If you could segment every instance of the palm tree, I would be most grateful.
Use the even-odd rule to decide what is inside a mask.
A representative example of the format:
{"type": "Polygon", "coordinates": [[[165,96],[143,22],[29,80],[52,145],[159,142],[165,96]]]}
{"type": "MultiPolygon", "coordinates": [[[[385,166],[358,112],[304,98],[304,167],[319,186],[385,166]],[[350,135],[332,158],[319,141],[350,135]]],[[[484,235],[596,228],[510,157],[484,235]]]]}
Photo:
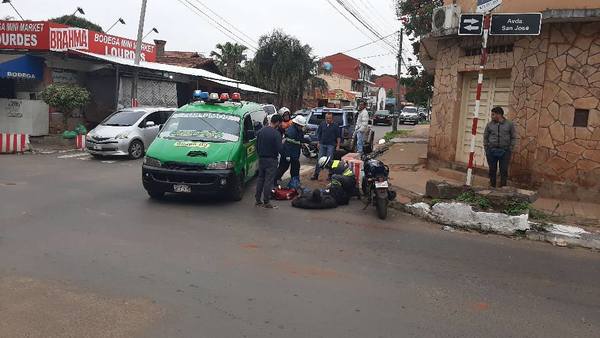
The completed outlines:
{"type": "Polygon", "coordinates": [[[245,52],[248,48],[245,46],[235,43],[227,42],[224,44],[216,44],[216,51],[211,52],[210,56],[214,58],[217,64],[220,69],[227,77],[232,78],[236,78],[242,62],[246,61],[247,57],[246,58],[245,52]]]}
{"type": "Polygon", "coordinates": [[[278,106],[301,107],[304,95],[307,91],[326,90],[328,86],[326,82],[316,78],[319,64],[317,58],[312,55],[312,48],[308,45],[304,45],[296,38],[277,30],[269,35],[262,36],[259,41],[259,47],[253,60],[246,65],[246,81],[254,85],[271,90],[278,93],[277,102],[275,102],[278,106]]]}

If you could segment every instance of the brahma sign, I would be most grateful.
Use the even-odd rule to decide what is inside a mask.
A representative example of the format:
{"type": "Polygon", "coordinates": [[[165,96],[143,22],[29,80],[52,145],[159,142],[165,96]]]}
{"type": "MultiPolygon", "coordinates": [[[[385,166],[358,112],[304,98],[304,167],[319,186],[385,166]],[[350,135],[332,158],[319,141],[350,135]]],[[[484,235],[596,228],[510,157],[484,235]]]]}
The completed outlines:
{"type": "MultiPolygon", "coordinates": [[[[65,52],[69,50],[79,50],[102,55],[106,55],[129,59],[134,59],[135,55],[136,41],[85,29],[44,21],[0,21],[0,49],[25,49],[29,50],[65,52]]],[[[156,61],[156,51],[154,45],[143,43],[142,47],[141,60],[152,62],[156,61]]]]}

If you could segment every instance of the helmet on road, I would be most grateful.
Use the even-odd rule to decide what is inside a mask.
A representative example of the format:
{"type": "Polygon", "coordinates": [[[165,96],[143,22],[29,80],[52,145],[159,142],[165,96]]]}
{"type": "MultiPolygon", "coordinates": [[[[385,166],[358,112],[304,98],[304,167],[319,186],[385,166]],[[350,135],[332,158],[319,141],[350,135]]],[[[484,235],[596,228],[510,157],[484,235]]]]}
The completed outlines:
{"type": "Polygon", "coordinates": [[[297,116],[291,121],[295,124],[299,125],[303,127],[306,126],[306,118],[303,116],[297,116]]]}
{"type": "Polygon", "coordinates": [[[283,107],[279,109],[279,113],[280,115],[284,115],[286,113],[290,113],[292,112],[288,109],[290,108],[284,107],[283,107]]]}
{"type": "Polygon", "coordinates": [[[324,168],[331,162],[331,157],[325,156],[319,158],[318,163],[319,167],[324,168]]]}

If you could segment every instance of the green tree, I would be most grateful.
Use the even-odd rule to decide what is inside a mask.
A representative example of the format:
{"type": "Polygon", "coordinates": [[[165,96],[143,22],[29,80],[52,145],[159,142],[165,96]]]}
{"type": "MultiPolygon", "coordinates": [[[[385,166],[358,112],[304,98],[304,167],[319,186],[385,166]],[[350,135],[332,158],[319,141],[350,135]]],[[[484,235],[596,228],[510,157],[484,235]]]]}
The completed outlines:
{"type": "Polygon", "coordinates": [[[402,85],[407,88],[407,92],[405,96],[406,100],[410,102],[414,103],[418,105],[426,105],[433,95],[433,91],[432,89],[434,77],[424,71],[423,71],[412,77],[402,78],[401,81],[402,85]]]}
{"type": "Polygon", "coordinates": [[[316,57],[312,55],[312,48],[308,45],[303,45],[298,39],[279,30],[277,30],[269,35],[265,35],[260,38],[258,50],[253,60],[246,65],[245,80],[251,84],[277,92],[278,96],[275,103],[279,106],[287,106],[293,108],[301,108],[304,94],[316,89],[327,90],[326,82],[317,78],[319,63],[316,57]]]}
{"type": "Polygon", "coordinates": [[[214,58],[221,72],[230,78],[237,78],[241,71],[241,63],[247,60],[245,52],[248,48],[247,47],[236,43],[227,42],[224,44],[216,44],[216,50],[211,52],[210,56],[214,58]]]}
{"type": "Polygon", "coordinates": [[[74,85],[52,84],[44,89],[41,94],[43,101],[51,107],[59,111],[63,114],[63,119],[64,127],[67,128],[68,119],[73,111],[78,108],[85,106],[90,100],[90,94],[88,90],[79,86],[74,85]]]}
{"type": "Polygon", "coordinates": [[[394,95],[394,90],[390,88],[390,89],[387,90],[386,96],[391,98],[394,97],[395,93],[394,95]]]}
{"type": "Polygon", "coordinates": [[[433,9],[443,5],[443,0],[396,0],[397,10],[397,15],[400,17],[404,16],[408,17],[408,21],[405,25],[406,32],[410,35],[414,35],[418,37],[428,34],[431,30],[431,26],[433,9]]]}
{"type": "Polygon", "coordinates": [[[74,15],[63,15],[63,16],[51,19],[49,20],[56,23],[65,24],[69,26],[77,27],[92,30],[94,31],[103,32],[103,28],[100,26],[84,18],[79,17],[74,15]]]}

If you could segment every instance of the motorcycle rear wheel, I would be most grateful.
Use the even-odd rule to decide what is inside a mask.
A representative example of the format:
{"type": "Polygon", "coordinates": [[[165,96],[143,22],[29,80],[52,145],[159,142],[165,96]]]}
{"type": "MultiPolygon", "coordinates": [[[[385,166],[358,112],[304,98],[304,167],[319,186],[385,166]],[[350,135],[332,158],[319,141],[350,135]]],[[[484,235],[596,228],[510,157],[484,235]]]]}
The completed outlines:
{"type": "Polygon", "coordinates": [[[378,217],[383,220],[387,218],[388,208],[388,199],[380,197],[377,197],[375,203],[378,217]]]}

